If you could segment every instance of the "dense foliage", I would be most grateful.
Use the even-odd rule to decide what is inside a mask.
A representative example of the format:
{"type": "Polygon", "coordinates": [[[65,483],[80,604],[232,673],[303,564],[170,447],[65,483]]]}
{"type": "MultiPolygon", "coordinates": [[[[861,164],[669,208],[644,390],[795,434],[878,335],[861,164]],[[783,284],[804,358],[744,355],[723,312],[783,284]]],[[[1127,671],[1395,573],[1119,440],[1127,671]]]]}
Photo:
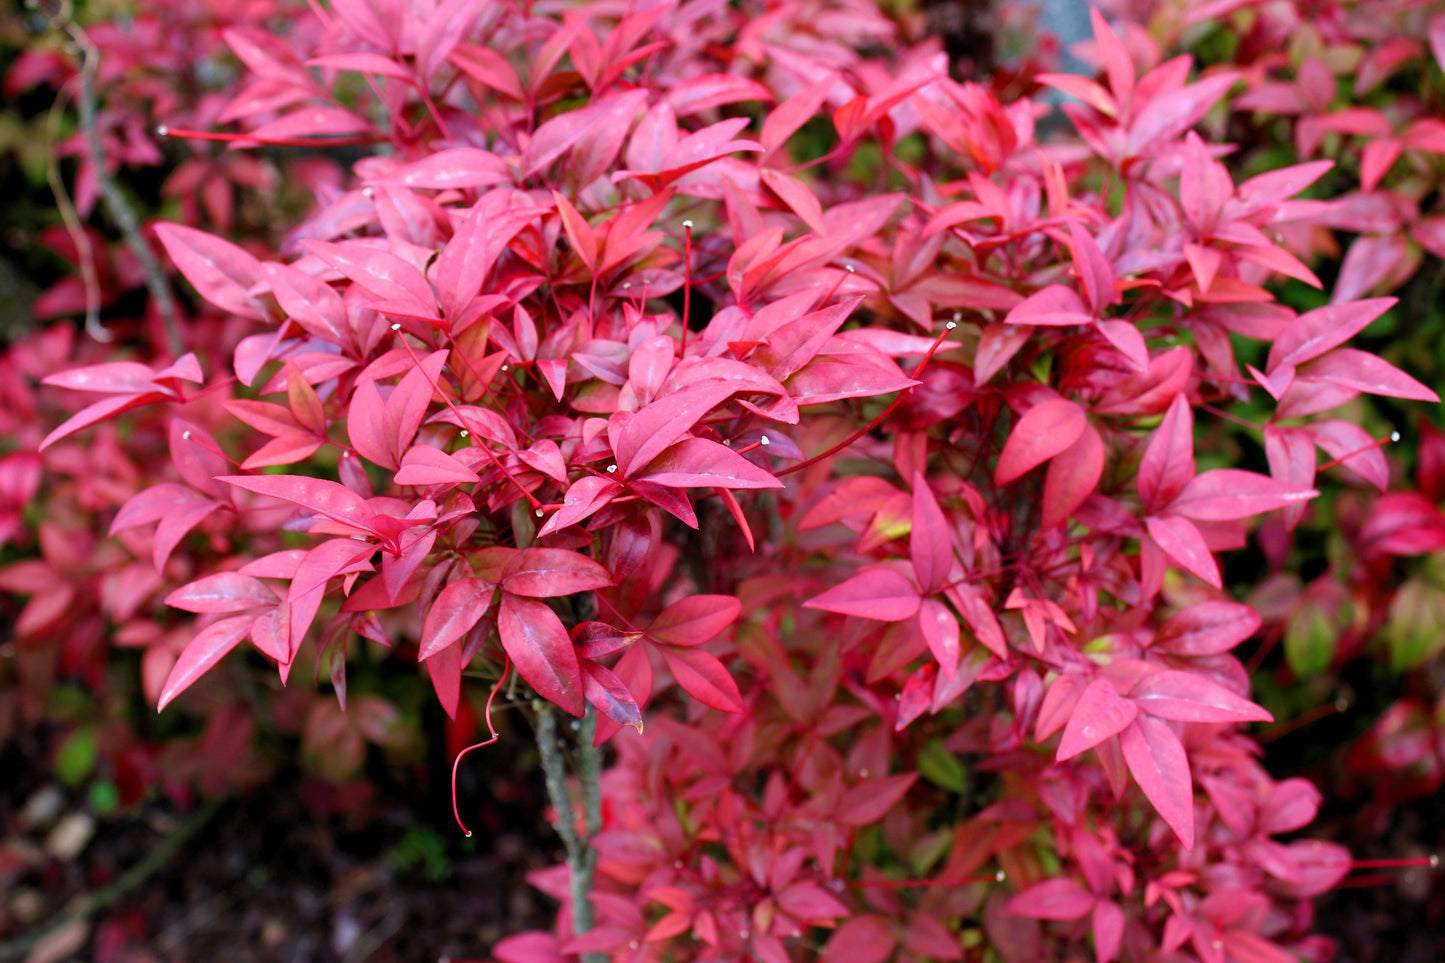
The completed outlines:
{"type": "MultiPolygon", "coordinates": [[[[97,158],[119,170],[192,149],[165,182],[173,217],[149,230],[194,293],[170,333],[153,296],[139,319],[110,311],[108,348],[56,326],[5,355],[0,533],[22,556],[0,570],[0,588],[21,596],[8,724],[41,718],[57,674],[104,692],[116,647],[140,649],[143,694],[210,720],[163,751],[122,729],[107,734],[126,800],[256,776],[255,713],[288,720],[314,770],[341,783],[358,775],[368,741],[401,758],[418,746],[400,683],[421,665],[449,716],[453,756],[504,694],[548,723],[555,706],[614,754],[576,828],[592,854],[536,879],[564,903],[555,933],[518,935],[493,951],[505,963],[590,954],[630,960],[1080,959],[1276,963],[1329,959],[1309,905],[1352,866],[1340,845],[1292,836],[1313,821],[1321,794],[1304,778],[1272,779],[1246,726],[1334,703],[1337,673],[1381,638],[1393,669],[1431,671],[1445,622],[1439,560],[1398,561],[1445,550],[1445,438],[1426,428],[1408,491],[1380,445],[1416,427],[1363,397],[1436,403],[1434,391],[1353,339],[1401,320],[1389,292],[1441,274],[1444,14],[1400,3],[1118,5],[1092,18],[1098,79],[1044,71],[1043,58],[1007,60],[993,75],[960,81],[918,13],[849,0],[764,4],[339,0],[294,9],[259,0],[92,27],[104,98],[99,155],[72,138],[81,213],[102,193],[97,158]],[[286,681],[296,666],[330,680],[334,701],[297,684],[259,696],[248,673],[225,671],[244,642],[286,681]],[[1234,651],[1254,638],[1264,698],[1234,651]],[[1329,532],[1324,566],[1302,535],[1329,532]],[[316,201],[292,215],[296,185],[316,201]],[[1058,125],[1046,90],[1066,95],[1058,125]]],[[[1352,771],[1387,801],[1441,785],[1443,710],[1412,693],[1353,749],[1352,771]]],[[[93,277],[65,280],[38,307],[59,314],[127,303],[146,271],[92,230],[93,277]]],[[[68,77],[75,64],[38,46],[10,71],[15,89],[68,77]]]]}

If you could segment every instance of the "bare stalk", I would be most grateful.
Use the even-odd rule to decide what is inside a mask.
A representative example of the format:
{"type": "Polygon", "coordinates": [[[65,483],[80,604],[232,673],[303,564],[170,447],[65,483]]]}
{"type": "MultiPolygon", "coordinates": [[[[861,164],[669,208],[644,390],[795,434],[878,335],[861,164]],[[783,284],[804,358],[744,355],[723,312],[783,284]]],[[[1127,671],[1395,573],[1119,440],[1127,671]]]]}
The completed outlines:
{"type": "MultiPolygon", "coordinates": [[[[536,734],[549,798],[557,815],[557,828],[563,842],[570,878],[573,931],[579,936],[590,931],[595,923],[590,895],[597,856],[590,840],[601,828],[600,803],[600,752],[593,744],[597,722],[596,711],[589,706],[579,731],[579,777],[585,836],[578,833],[574,805],[566,784],[566,764],[562,744],[558,737],[555,711],[550,704],[540,699],[533,701],[537,716],[536,734]]],[[[600,953],[583,953],[583,963],[606,963],[607,955],[600,953]]]]}

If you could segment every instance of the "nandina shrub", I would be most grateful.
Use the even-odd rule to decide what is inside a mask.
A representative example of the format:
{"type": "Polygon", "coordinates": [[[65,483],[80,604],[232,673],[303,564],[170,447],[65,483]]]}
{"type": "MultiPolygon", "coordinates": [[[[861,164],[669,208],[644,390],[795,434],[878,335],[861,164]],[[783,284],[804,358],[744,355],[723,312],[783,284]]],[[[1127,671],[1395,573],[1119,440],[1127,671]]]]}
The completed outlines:
{"type": "Polygon", "coordinates": [[[1094,40],[1106,78],[1036,77],[1081,101],[1066,108],[1079,139],[1038,142],[1035,104],[951,80],[933,45],[900,45],[897,24],[869,4],[570,6],[345,1],[290,34],[228,37],[254,74],[226,109],[238,146],[378,146],[270,258],[179,224],[156,231],[173,263],[240,338],[221,354],[194,332],[184,357],[94,364],[49,377],[50,385],[107,395],[47,436],[43,448],[123,414],[164,412],[173,478],[129,498],[110,524],[166,578],[167,628],[187,641],[146,657],[169,668],[157,701],[191,700],[211,668],[246,639],[287,678],[298,662],[326,672],[343,695],[348,654],[361,644],[413,647],[449,714],[519,677],[532,690],[544,756],[556,742],[553,707],[584,718],[579,818],[555,782],[569,865],[537,881],[568,904],[554,935],[523,935],[496,948],[505,962],[597,953],[632,958],[1005,958],[1095,958],[1324,959],[1307,900],[1342,879],[1350,856],[1329,843],[1273,838],[1308,825],[1320,797],[1304,780],[1273,781],[1240,724],[1266,719],[1232,650],[1260,629],[1260,614],[1227,593],[1215,553],[1243,546],[1254,516],[1299,513],[1315,495],[1315,443],[1378,484],[1384,458],[1364,429],[1328,413],[1363,392],[1433,402],[1435,394],[1390,364],[1344,344],[1392,307],[1383,297],[1298,312],[1272,298],[1272,278],[1320,285],[1307,263],[1331,206],[1295,199],[1331,168],[1316,161],[1237,178],[1195,128],[1226,100],[1239,75],[1134,51],[1097,15],[1094,40]],[[1216,445],[1234,411],[1252,414],[1301,452],[1273,477],[1232,467],[1216,445]],[[597,781],[591,742],[615,745],[616,763],[597,781]],[[167,567],[178,547],[213,560],[187,572],[167,567]]]}

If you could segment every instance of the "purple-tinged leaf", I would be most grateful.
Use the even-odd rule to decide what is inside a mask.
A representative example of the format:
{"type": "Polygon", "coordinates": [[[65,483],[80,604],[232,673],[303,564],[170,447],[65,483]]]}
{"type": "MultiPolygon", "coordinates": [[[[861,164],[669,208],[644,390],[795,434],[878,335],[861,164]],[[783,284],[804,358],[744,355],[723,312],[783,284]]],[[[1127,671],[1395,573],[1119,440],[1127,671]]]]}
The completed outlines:
{"type": "Polygon", "coordinates": [[[961,634],[958,619],[943,602],[933,598],[924,598],[919,609],[920,630],[932,654],[939,665],[946,681],[952,681],[958,672],[961,649],[961,634]]]}
{"type": "Polygon", "coordinates": [[[254,493],[289,502],[310,512],[365,531],[370,531],[375,512],[361,496],[337,483],[305,476],[279,475],[218,476],[218,480],[254,493]]]}
{"type": "Polygon", "coordinates": [[[736,386],[727,382],[707,381],[685,387],[659,398],[624,420],[615,414],[609,422],[608,433],[616,458],[619,475],[626,479],[636,470],[646,465],[684,435],[692,426],[712,412],[735,392],[736,386]]]}
{"type": "Polygon", "coordinates": [[[1338,348],[1310,364],[1300,373],[1300,377],[1329,383],[1358,391],[1379,395],[1438,403],[1440,399],[1437,393],[1376,355],[1350,348],[1338,348]]]}
{"type": "Polygon", "coordinates": [[[396,484],[406,486],[456,485],[479,482],[481,477],[458,460],[455,456],[429,445],[419,444],[408,449],[402,459],[400,468],[395,475],[396,484]]]}
{"type": "Polygon", "coordinates": [[[672,488],[701,487],[735,489],[768,489],[785,487],[782,481],[736,452],[716,442],[701,438],[689,437],[671,447],[650,462],[630,480],[635,487],[639,481],[672,488]]]}
{"type": "Polygon", "coordinates": [[[633,726],[642,732],[643,724],[641,711],[631,693],[618,677],[607,668],[589,659],[581,660],[583,691],[586,701],[594,706],[604,715],[619,725],[633,726]]]}
{"type": "Polygon", "coordinates": [[[1065,523],[1091,495],[1102,477],[1106,455],[1104,443],[1098,431],[1092,425],[1086,425],[1085,430],[1073,444],[1053,458],[1046,473],[1040,526],[1046,529],[1065,523]]]}
{"type": "Polygon", "coordinates": [[[903,797],[918,777],[919,773],[911,772],[901,774],[865,779],[844,792],[839,800],[834,815],[836,821],[845,826],[862,826],[874,823],[883,818],[903,797]]]}
{"type": "Polygon", "coordinates": [[[476,148],[453,148],[440,151],[417,161],[398,166],[380,176],[369,178],[370,183],[439,190],[475,188],[489,186],[510,181],[512,174],[506,163],[488,151],[476,148]]]}

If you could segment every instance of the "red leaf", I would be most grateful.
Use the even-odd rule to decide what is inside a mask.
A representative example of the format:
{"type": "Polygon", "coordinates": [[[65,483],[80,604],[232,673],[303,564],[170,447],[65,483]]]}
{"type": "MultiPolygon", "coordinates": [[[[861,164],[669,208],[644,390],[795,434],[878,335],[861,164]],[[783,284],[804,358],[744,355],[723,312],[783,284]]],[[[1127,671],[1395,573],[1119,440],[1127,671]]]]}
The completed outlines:
{"type": "Polygon", "coordinates": [[[1190,480],[1168,506],[1170,512],[1195,520],[1218,521],[1244,518],[1304,501],[1318,495],[1318,491],[1296,489],[1259,474],[1235,469],[1215,469],[1203,473],[1190,480]]]}
{"type": "Polygon", "coordinates": [[[306,250],[337,270],[379,300],[413,307],[419,317],[437,317],[436,298],[430,284],[418,269],[400,257],[385,250],[357,242],[337,243],[305,239],[302,243],[306,250]]]}
{"type": "Polygon", "coordinates": [[[567,712],[580,717],[585,709],[581,671],[574,647],[558,616],[545,602],[504,593],[498,619],[498,627],[503,646],[519,673],[539,694],[567,712]]]}
{"type": "Polygon", "coordinates": [[[1102,476],[1106,454],[1102,438],[1094,427],[1089,424],[1081,436],[1069,447],[1055,457],[1050,463],[1045,480],[1041,527],[1050,528],[1065,523],[1092,494],[1102,476]]]}
{"type": "Polygon", "coordinates": [[[1188,762],[1182,743],[1167,723],[1141,715],[1119,737],[1121,749],[1130,771],[1148,799],[1179,838],[1185,850],[1192,852],[1194,841],[1193,789],[1188,762]]]}
{"type": "Polygon", "coordinates": [[[740,713],[744,708],[742,698],[734,680],[718,658],[700,648],[681,648],[666,646],[659,649],[669,670],[682,688],[705,705],[727,712],[740,713]]]}
{"type": "Polygon", "coordinates": [[[606,505],[623,490],[621,485],[609,478],[587,475],[570,485],[563,499],[561,508],[550,517],[538,532],[540,538],[571,525],[580,523],[606,505]]]}
{"type": "Polygon", "coordinates": [[[1257,632],[1262,623],[1259,613],[1249,605],[1227,601],[1217,600],[1196,603],[1171,616],[1160,629],[1152,646],[1177,655],[1198,657],[1221,654],[1228,651],[1257,632]]]}
{"type": "Polygon", "coordinates": [[[1065,399],[1049,399],[1029,409],[1014,427],[999,458],[995,473],[995,483],[1001,485],[1011,482],[1045,461],[1061,453],[1079,439],[1087,426],[1087,417],[1080,405],[1065,399]]]}
{"type": "Polygon", "coordinates": [[[1035,293],[1009,311],[1004,320],[1008,324],[1047,326],[1062,326],[1091,325],[1095,319],[1094,315],[1087,309],[1073,290],[1062,285],[1052,285],[1035,293]]]}
{"type": "Polygon", "coordinates": [[[162,709],[235,647],[249,632],[254,619],[254,615],[246,614],[222,619],[212,623],[202,630],[186,645],[167,678],[158,701],[158,711],[162,709]]]}
{"type": "Polygon", "coordinates": [[[872,824],[883,818],[894,806],[898,804],[920,774],[916,772],[866,779],[845,791],[839,800],[834,815],[835,821],[845,826],[860,826],[872,824]]]}
{"type": "Polygon", "coordinates": [[[806,602],[804,607],[889,622],[905,621],[918,611],[921,600],[918,590],[905,576],[890,568],[869,568],[806,602]]]}
{"type": "Polygon", "coordinates": [[[491,604],[496,588],[493,584],[477,578],[463,578],[449,584],[439,593],[426,615],[421,637],[418,659],[424,661],[460,639],[478,622],[491,604]]]}
{"type": "Polygon", "coordinates": [[[1137,683],[1128,695],[1140,710],[1156,717],[1193,722],[1224,722],[1273,721],[1273,717],[1262,708],[1237,695],[1218,683],[1195,673],[1177,670],[1167,670],[1151,675],[1137,683]]]}
{"type": "Polygon", "coordinates": [[[450,718],[455,719],[459,705],[462,669],[462,646],[452,645],[439,650],[423,662],[426,667],[439,701],[450,718]]]}
{"type": "Polygon", "coordinates": [[[658,644],[690,647],[702,644],[716,637],[737,619],[743,607],[737,598],[727,595],[693,595],[680,600],[666,607],[647,628],[646,635],[658,644]]]}
{"type": "Polygon", "coordinates": [[[258,579],[233,572],[221,572],[201,578],[171,592],[164,600],[167,605],[187,611],[201,613],[239,612],[265,605],[275,605],[280,598],[258,579]]]}
{"type": "Polygon", "coordinates": [[[509,574],[502,583],[503,590],[512,594],[537,598],[558,597],[604,588],[613,584],[613,580],[606,568],[597,562],[570,549],[545,548],[532,548],[522,551],[517,569],[509,574]]]}
{"type": "Polygon", "coordinates": [[[938,591],[948,579],[953,563],[954,552],[949,524],[924,476],[916,471],[913,476],[910,539],[910,557],[923,594],[927,595],[938,591]]]}
{"type": "Polygon", "coordinates": [[[1072,878],[1056,877],[1035,884],[1009,900],[1006,906],[1006,911],[1015,915],[1036,919],[1069,920],[1082,918],[1092,910],[1096,901],[1095,897],[1072,878]]]}
{"type": "Polygon", "coordinates": [[[951,680],[957,675],[961,648],[961,635],[958,620],[946,605],[936,599],[929,598],[923,600],[919,611],[920,629],[946,680],[951,680]]]}
{"type": "Polygon", "coordinates": [[[1083,690],[1067,723],[1056,757],[1057,761],[1063,761],[1094,747],[1127,728],[1138,715],[1138,707],[1131,701],[1121,698],[1113,683],[1107,679],[1096,679],[1083,690]]]}

